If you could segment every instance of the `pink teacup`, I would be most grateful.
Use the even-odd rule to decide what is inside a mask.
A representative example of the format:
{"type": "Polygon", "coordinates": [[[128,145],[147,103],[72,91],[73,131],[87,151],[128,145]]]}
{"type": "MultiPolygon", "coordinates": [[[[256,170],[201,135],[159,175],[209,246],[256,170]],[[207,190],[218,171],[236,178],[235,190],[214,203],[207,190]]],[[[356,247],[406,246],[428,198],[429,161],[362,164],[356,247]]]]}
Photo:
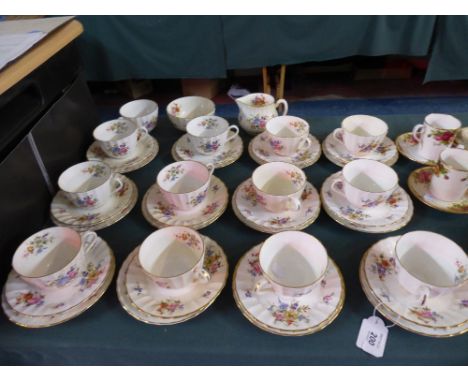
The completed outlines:
{"type": "Polygon", "coordinates": [[[179,210],[193,210],[201,208],[206,197],[214,168],[212,164],[205,165],[199,162],[193,161],[181,161],[172,163],[161,170],[158,174],[156,180],[161,192],[168,203],[172,205],[179,210]]]}
{"type": "Polygon", "coordinates": [[[266,139],[265,143],[267,147],[264,149],[271,150],[276,154],[282,156],[292,156],[298,151],[308,148],[311,144],[311,140],[309,136],[309,124],[304,120],[300,118],[292,116],[278,116],[269,120],[266,125],[266,139]]]}
{"type": "Polygon", "coordinates": [[[280,296],[291,296],[296,297],[311,293],[316,287],[320,285],[320,281],[324,278],[328,264],[328,256],[325,247],[313,236],[301,231],[285,231],[271,236],[262,244],[259,254],[259,265],[262,272],[262,278],[256,283],[255,290],[257,292],[267,285],[271,285],[276,294],[280,296]]]}
{"type": "Polygon", "coordinates": [[[175,289],[187,287],[193,282],[199,280],[206,283],[210,278],[209,273],[203,268],[205,252],[205,246],[203,238],[194,230],[186,227],[174,226],[159,229],[146,238],[139,249],[138,260],[144,271],[158,286],[169,289],[175,289]]]}
{"type": "Polygon", "coordinates": [[[88,254],[94,247],[96,242],[97,236],[95,232],[88,231],[80,234],[72,229],[64,227],[51,227],[33,234],[20,245],[13,256],[12,267],[26,282],[39,288],[57,289],[69,286],[80,278],[81,272],[86,270],[86,259],[88,254]]]}
{"type": "Polygon", "coordinates": [[[257,195],[257,201],[268,210],[274,212],[278,212],[286,210],[299,210],[301,207],[301,196],[306,184],[306,175],[301,169],[291,164],[284,162],[270,162],[260,166],[253,172],[252,181],[254,187],[257,195]]]}
{"type": "Polygon", "coordinates": [[[346,164],[342,171],[342,179],[338,178],[332,183],[331,187],[334,191],[343,195],[351,203],[356,207],[361,208],[371,208],[383,205],[398,187],[398,175],[391,167],[377,161],[365,159],[357,159],[346,164]]]}

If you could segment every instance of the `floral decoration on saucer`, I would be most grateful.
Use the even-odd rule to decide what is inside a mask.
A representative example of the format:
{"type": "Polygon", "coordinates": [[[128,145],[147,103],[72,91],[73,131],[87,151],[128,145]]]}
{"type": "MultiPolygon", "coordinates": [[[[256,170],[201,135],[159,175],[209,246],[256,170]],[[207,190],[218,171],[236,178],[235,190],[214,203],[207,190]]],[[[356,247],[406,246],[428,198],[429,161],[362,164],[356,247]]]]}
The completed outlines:
{"type": "Polygon", "coordinates": [[[434,163],[434,162],[423,157],[419,154],[418,146],[419,142],[414,139],[412,134],[411,132],[405,133],[398,136],[396,140],[396,145],[398,150],[402,155],[411,160],[421,164],[430,164],[434,163]]]}
{"type": "Polygon", "coordinates": [[[125,173],[133,171],[145,166],[155,158],[159,150],[159,146],[157,140],[153,137],[149,135],[146,135],[138,141],[135,152],[133,155],[127,158],[113,158],[106,155],[100,147],[98,142],[93,142],[87,151],[86,155],[88,160],[98,160],[107,164],[114,172],[121,173],[125,173]]]}
{"type": "Polygon", "coordinates": [[[395,266],[394,249],[399,236],[385,238],[373,245],[364,255],[361,261],[360,270],[361,283],[365,288],[366,295],[372,296],[372,300],[381,306],[386,310],[384,314],[392,313],[393,318],[399,317],[394,323],[405,328],[404,324],[412,324],[412,331],[420,332],[422,328],[430,328],[430,332],[426,330],[419,334],[444,336],[458,334],[462,330],[466,331],[468,327],[468,285],[456,289],[452,292],[423,300],[407,291],[399,282],[395,266]],[[455,329],[447,333],[445,329],[455,329]]]}
{"type": "Polygon", "coordinates": [[[203,155],[194,151],[191,147],[188,134],[185,134],[177,140],[174,144],[171,151],[173,157],[176,161],[187,160],[194,160],[205,164],[212,163],[217,168],[225,167],[233,163],[241,157],[243,150],[243,143],[241,137],[237,136],[232,140],[227,142],[221,152],[215,155],[203,155]]]}
{"type": "Polygon", "coordinates": [[[253,324],[261,329],[274,334],[289,336],[300,336],[314,333],[323,329],[331,323],[339,314],[344,304],[345,292],[344,282],[340,270],[331,258],[324,278],[321,282],[318,293],[313,292],[299,297],[291,297],[275,295],[271,286],[256,292],[255,287],[262,274],[259,265],[259,252],[261,244],[250,249],[239,261],[233,274],[233,292],[236,303],[244,316],[253,324]]]}
{"type": "Polygon", "coordinates": [[[136,319],[153,325],[166,325],[180,323],[197,316],[207,309],[217,298],[226,284],[228,273],[228,262],[223,250],[217,243],[208,237],[204,236],[207,247],[204,266],[211,276],[210,281],[206,283],[200,282],[194,283],[192,288],[186,288],[179,290],[169,290],[159,287],[146,276],[139,267],[137,259],[138,247],[129,255],[120,270],[117,282],[117,293],[122,306],[128,313],[136,319]]]}
{"type": "Polygon", "coordinates": [[[29,328],[37,328],[53,326],[67,321],[77,316],[85,311],[97,302],[107,289],[111,282],[115,271],[115,259],[112,251],[105,241],[99,238],[97,244],[93,252],[96,257],[94,264],[101,264],[99,269],[94,268],[82,273],[77,278],[78,287],[67,296],[39,291],[32,288],[22,293],[20,288],[16,292],[21,292],[22,296],[18,294],[19,300],[17,305],[15,300],[12,307],[8,302],[11,298],[15,288],[10,287],[9,283],[13,281],[14,285],[19,285],[17,279],[11,273],[3,291],[1,304],[3,309],[9,320],[18,325],[29,328]],[[27,314],[17,311],[21,306],[23,307],[29,304],[29,306],[24,310],[27,314]],[[64,301],[65,297],[73,301],[73,302],[64,301]],[[35,315],[40,312],[44,313],[40,315],[35,315]],[[88,293],[91,289],[93,293],[88,293]]]}
{"type": "Polygon", "coordinates": [[[57,192],[51,203],[51,215],[52,219],[57,225],[69,227],[79,231],[93,230],[95,231],[110,226],[123,218],[129,213],[136,203],[138,195],[137,187],[134,182],[125,176],[120,174],[115,174],[123,183],[123,187],[116,195],[112,197],[102,206],[93,210],[75,207],[64,195],[61,191],[57,192]]]}
{"type": "Polygon", "coordinates": [[[253,137],[248,148],[249,154],[254,161],[261,165],[270,162],[279,161],[293,164],[300,168],[308,167],[312,165],[320,158],[321,152],[321,147],[319,141],[313,135],[309,134],[309,138],[311,139],[311,145],[307,148],[300,151],[292,157],[280,156],[274,153],[274,151],[266,147],[264,143],[266,140],[266,132],[253,137]]]}
{"type": "Polygon", "coordinates": [[[323,184],[321,190],[321,196],[324,209],[332,219],[348,228],[358,231],[372,233],[378,233],[391,232],[399,229],[405,226],[411,220],[413,213],[413,204],[410,197],[402,187],[398,188],[385,203],[378,207],[362,209],[352,206],[343,195],[331,189],[331,186],[334,180],[342,178],[341,171],[327,178],[323,184]]]}
{"type": "Polygon", "coordinates": [[[351,161],[357,159],[370,159],[378,161],[391,166],[398,160],[398,152],[395,144],[389,137],[385,137],[382,143],[373,146],[371,145],[365,147],[363,151],[367,155],[358,156],[352,155],[341,141],[338,140],[330,133],[323,142],[322,147],[324,155],[333,163],[341,167],[342,167],[351,161]]]}
{"type": "Polygon", "coordinates": [[[208,193],[200,208],[194,211],[181,211],[176,209],[165,200],[157,184],[152,185],[144,196],[142,203],[142,211],[145,218],[150,224],[158,228],[171,225],[187,226],[197,230],[207,226],[215,221],[224,213],[229,201],[228,192],[224,183],[217,176],[212,176],[212,178],[208,193]]]}
{"type": "Polygon", "coordinates": [[[299,211],[271,212],[267,210],[258,202],[253,184],[251,178],[249,178],[238,186],[232,198],[232,207],[238,219],[251,228],[261,232],[274,233],[289,230],[301,230],[312,224],[316,219],[320,212],[320,198],[318,193],[313,185],[307,182],[301,197],[301,207],[299,211]]]}
{"type": "Polygon", "coordinates": [[[410,175],[408,179],[408,185],[410,190],[416,198],[426,205],[441,211],[458,214],[468,214],[468,197],[466,193],[464,198],[458,201],[454,201],[452,202],[439,200],[432,195],[429,190],[430,182],[436,168],[429,166],[414,170],[410,175]]]}

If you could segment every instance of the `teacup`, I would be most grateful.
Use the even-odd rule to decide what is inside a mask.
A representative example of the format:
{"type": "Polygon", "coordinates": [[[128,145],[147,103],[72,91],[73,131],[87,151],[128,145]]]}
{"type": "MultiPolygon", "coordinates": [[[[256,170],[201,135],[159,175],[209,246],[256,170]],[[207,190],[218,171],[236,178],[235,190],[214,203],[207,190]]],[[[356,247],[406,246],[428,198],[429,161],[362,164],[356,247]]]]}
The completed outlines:
{"type": "Polygon", "coordinates": [[[239,128],[234,125],[229,125],[228,121],[223,118],[216,116],[203,116],[192,119],[188,124],[186,128],[188,135],[188,140],[195,151],[203,155],[212,155],[221,151],[225,144],[236,137],[239,133],[239,128]],[[235,133],[229,135],[230,131],[235,133]]]}
{"type": "Polygon", "coordinates": [[[94,129],[93,134],[94,138],[99,144],[101,148],[109,157],[116,158],[122,158],[131,157],[135,150],[139,139],[148,134],[146,127],[138,127],[131,121],[120,118],[120,119],[104,122],[94,129]]]}
{"type": "Polygon", "coordinates": [[[431,194],[440,200],[449,201],[456,201],[462,199],[468,189],[468,151],[456,148],[447,148],[440,155],[440,159],[438,164],[434,166],[429,189],[431,194]]]}
{"type": "Polygon", "coordinates": [[[95,232],[88,231],[80,234],[72,229],[64,227],[52,227],[40,231],[32,235],[23,242],[18,248],[13,256],[12,267],[26,282],[39,288],[57,289],[69,286],[81,277],[81,272],[86,270],[87,258],[89,252],[94,248],[97,236],[95,232]]]}
{"type": "Polygon", "coordinates": [[[166,110],[168,117],[175,127],[185,132],[187,124],[193,119],[202,116],[209,116],[215,114],[215,106],[214,102],[207,98],[198,96],[188,96],[186,97],[182,97],[172,101],[167,106],[166,110]]]}
{"type": "Polygon", "coordinates": [[[147,237],[143,242],[138,253],[138,259],[141,266],[144,271],[158,286],[169,289],[174,289],[185,288],[195,281],[208,281],[210,277],[209,273],[203,268],[205,252],[205,245],[202,237],[194,230],[186,227],[174,226],[170,226],[158,230],[147,237]]]}
{"type": "Polygon", "coordinates": [[[298,297],[312,292],[318,286],[325,275],[328,264],[328,256],[325,247],[313,236],[301,231],[284,231],[271,236],[262,244],[259,254],[259,266],[262,272],[262,279],[257,282],[255,286],[255,291],[258,292],[265,286],[269,284],[277,295],[284,296],[298,297]]]}
{"type": "Polygon", "coordinates": [[[265,149],[271,149],[276,154],[282,156],[291,156],[301,150],[308,148],[312,144],[309,134],[309,124],[304,120],[300,118],[292,116],[278,116],[269,120],[266,125],[266,140],[265,142],[267,146],[265,149]]]}
{"type": "Polygon", "coordinates": [[[415,296],[423,306],[427,297],[434,297],[438,295],[447,293],[465,284],[468,279],[468,257],[461,247],[451,240],[439,234],[428,231],[412,231],[401,236],[398,240],[395,247],[395,259],[397,275],[398,279],[402,286],[415,296]]]}
{"type": "Polygon", "coordinates": [[[388,125],[382,120],[376,117],[368,115],[353,115],[344,119],[341,124],[341,128],[335,129],[333,135],[338,141],[342,142],[350,153],[357,156],[363,156],[375,149],[382,143],[386,136],[388,131],[388,125]]]}
{"type": "Polygon", "coordinates": [[[301,169],[291,164],[284,162],[270,162],[260,166],[252,173],[252,181],[256,194],[257,202],[263,206],[268,210],[274,212],[280,212],[286,210],[298,210],[302,207],[300,199],[306,184],[306,175],[301,169]]]}
{"type": "Polygon", "coordinates": [[[98,208],[107,202],[114,194],[119,192],[122,188],[123,184],[121,180],[116,178],[110,167],[104,163],[99,161],[87,161],[74,165],[63,172],[58,179],[58,185],[68,200],[77,207],[91,209],[98,208]]]}
{"type": "Polygon", "coordinates": [[[423,124],[416,125],[413,129],[412,135],[415,141],[419,142],[418,147],[418,154],[428,160],[438,161],[440,153],[446,148],[451,147],[453,144],[458,130],[461,126],[461,122],[451,115],[434,113],[426,116],[423,124]]]}
{"type": "Polygon", "coordinates": [[[463,127],[459,129],[457,135],[456,133],[455,143],[457,146],[457,148],[461,148],[467,150],[468,150],[468,127],[463,127]]]}
{"type": "Polygon", "coordinates": [[[144,99],[129,102],[125,104],[120,108],[119,112],[122,117],[131,121],[139,127],[144,127],[148,132],[152,131],[155,127],[157,123],[158,115],[158,105],[155,101],[144,99]]]}
{"type": "Polygon", "coordinates": [[[398,175],[392,168],[380,162],[366,159],[357,159],[348,163],[343,167],[342,174],[342,179],[337,179],[332,183],[331,187],[334,191],[343,195],[351,203],[356,207],[361,208],[371,208],[383,205],[398,187],[398,175]]]}
{"type": "Polygon", "coordinates": [[[156,181],[162,194],[168,203],[174,206],[177,210],[181,210],[185,211],[198,209],[202,207],[207,194],[214,168],[212,164],[204,164],[194,161],[180,161],[169,164],[158,173],[156,181]]]}

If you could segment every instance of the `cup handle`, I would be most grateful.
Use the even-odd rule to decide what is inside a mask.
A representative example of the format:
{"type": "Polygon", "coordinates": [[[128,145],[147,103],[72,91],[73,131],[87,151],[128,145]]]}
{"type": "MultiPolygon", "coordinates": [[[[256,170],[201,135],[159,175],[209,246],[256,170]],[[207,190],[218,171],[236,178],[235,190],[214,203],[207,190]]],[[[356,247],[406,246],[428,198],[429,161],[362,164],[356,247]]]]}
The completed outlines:
{"type": "Polygon", "coordinates": [[[284,99],[280,99],[275,102],[275,107],[277,110],[279,106],[282,105],[284,109],[282,115],[287,115],[288,111],[288,104],[286,100],[284,99]]]}
{"type": "Polygon", "coordinates": [[[238,126],[234,125],[231,125],[229,128],[229,130],[234,131],[234,134],[227,138],[226,142],[233,140],[234,138],[238,136],[239,132],[239,130],[238,126]]]}
{"type": "Polygon", "coordinates": [[[210,175],[209,173],[210,178],[213,174],[215,167],[213,163],[209,163],[207,164],[206,165],[207,169],[208,168],[210,175]]]}
{"type": "Polygon", "coordinates": [[[199,272],[197,276],[197,281],[201,281],[203,283],[208,283],[211,279],[211,274],[204,268],[202,268],[199,272]]]}
{"type": "Polygon", "coordinates": [[[299,199],[291,197],[289,197],[288,202],[288,209],[293,209],[291,210],[299,211],[301,207],[301,203],[299,199]],[[294,208],[289,208],[290,205],[294,206],[292,207],[294,208]]]}
{"type": "Polygon", "coordinates": [[[336,128],[333,132],[332,134],[335,139],[340,142],[343,143],[343,129],[341,128],[336,128]]]}
{"type": "Polygon", "coordinates": [[[97,242],[97,234],[93,231],[87,231],[83,233],[82,234],[82,239],[84,243],[84,248],[85,252],[88,252],[92,250],[95,246],[97,242]]]}
{"type": "Polygon", "coordinates": [[[431,292],[430,288],[426,286],[421,286],[418,290],[419,294],[418,292],[417,303],[418,301],[419,305],[424,306],[426,302],[428,297],[430,297],[432,293],[431,292]]]}
{"type": "Polygon", "coordinates": [[[344,183],[342,179],[335,179],[332,183],[331,185],[331,189],[337,193],[344,195],[343,187],[344,183]],[[341,185],[338,189],[338,184],[342,184],[341,185]]]}
{"type": "Polygon", "coordinates": [[[415,125],[412,131],[412,136],[415,141],[419,142],[421,141],[420,136],[422,134],[425,127],[424,124],[418,124],[416,125],[415,125]]]}
{"type": "Polygon", "coordinates": [[[113,191],[114,193],[118,193],[123,189],[124,185],[123,181],[120,179],[115,177],[115,174],[113,180],[115,181],[115,185],[117,186],[113,191]]]}
{"type": "Polygon", "coordinates": [[[255,283],[253,290],[253,292],[257,293],[261,291],[264,287],[269,286],[270,286],[270,284],[266,278],[262,277],[255,283]]]}
{"type": "Polygon", "coordinates": [[[141,131],[141,134],[140,134],[138,139],[142,139],[144,137],[148,135],[148,131],[146,127],[141,126],[141,127],[138,128],[138,131],[141,131]]]}
{"type": "Polygon", "coordinates": [[[302,140],[301,142],[298,149],[300,151],[308,149],[311,146],[312,142],[311,138],[309,136],[302,140]]]}

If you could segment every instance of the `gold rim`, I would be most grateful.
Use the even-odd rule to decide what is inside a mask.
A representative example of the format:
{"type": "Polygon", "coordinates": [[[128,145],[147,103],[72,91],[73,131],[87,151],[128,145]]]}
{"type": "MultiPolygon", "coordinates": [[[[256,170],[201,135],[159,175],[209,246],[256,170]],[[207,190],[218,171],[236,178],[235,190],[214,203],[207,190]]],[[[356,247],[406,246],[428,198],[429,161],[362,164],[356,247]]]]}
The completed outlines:
{"type": "Polygon", "coordinates": [[[224,187],[226,191],[226,201],[224,204],[215,215],[208,219],[195,224],[186,224],[179,221],[175,224],[167,224],[158,220],[154,217],[151,214],[146,208],[149,195],[153,188],[158,187],[157,184],[152,185],[145,194],[142,201],[141,206],[141,210],[144,217],[149,224],[159,229],[160,228],[166,227],[174,225],[178,225],[198,230],[206,227],[214,222],[222,216],[226,210],[229,203],[229,196],[227,187],[221,179],[217,177],[215,177],[224,187]]]}
{"type": "MultiPolygon", "coordinates": [[[[300,161],[296,163],[295,162],[291,162],[283,161],[286,163],[292,164],[296,166],[301,169],[308,167],[316,163],[320,158],[322,153],[322,149],[320,144],[318,140],[311,134],[308,135],[313,139],[312,145],[317,145],[318,149],[317,153],[307,160],[305,161],[300,161]]],[[[273,162],[273,161],[264,160],[256,155],[253,149],[254,140],[261,135],[261,133],[252,138],[248,146],[248,152],[250,156],[257,164],[261,165],[273,162]]],[[[279,162],[276,159],[275,162],[279,162]]]]}
{"type": "Polygon", "coordinates": [[[427,165],[431,163],[432,163],[432,161],[419,159],[418,158],[411,155],[403,149],[401,141],[402,142],[403,141],[405,136],[413,134],[409,132],[402,134],[398,136],[395,143],[396,143],[397,149],[401,155],[402,155],[408,159],[415,162],[423,165],[427,165]]]}
{"type": "MultiPolygon", "coordinates": [[[[237,206],[236,199],[241,185],[245,182],[242,182],[236,189],[232,197],[231,204],[233,210],[236,217],[243,223],[250,228],[251,228],[260,232],[272,234],[282,232],[288,230],[296,230],[300,231],[314,223],[318,217],[320,213],[321,208],[321,204],[320,195],[318,202],[318,206],[315,213],[308,219],[304,222],[295,226],[291,226],[280,228],[268,228],[257,224],[246,219],[239,210],[237,206]]],[[[307,182],[306,185],[308,184],[314,188],[318,196],[318,192],[313,185],[309,182],[307,182]]]]}
{"type": "Polygon", "coordinates": [[[365,271],[365,263],[371,249],[381,242],[390,238],[386,238],[378,241],[374,244],[365,252],[360,261],[359,269],[362,269],[363,279],[361,282],[364,280],[369,289],[369,292],[373,297],[375,299],[389,311],[393,314],[403,319],[408,322],[412,323],[416,325],[433,329],[450,329],[455,328],[466,325],[468,323],[468,319],[460,323],[455,325],[441,326],[433,326],[418,322],[405,317],[401,315],[385,304],[385,302],[375,293],[371,287],[365,271]]]}
{"type": "MultiPolygon", "coordinates": [[[[241,147],[238,154],[234,155],[236,156],[229,157],[221,161],[214,163],[213,162],[215,169],[218,169],[223,168],[235,162],[241,157],[244,150],[244,146],[243,143],[242,138],[238,136],[239,138],[240,143],[241,147]]],[[[173,158],[176,162],[181,161],[185,161],[188,159],[181,158],[177,153],[176,148],[179,143],[185,136],[184,134],[183,136],[178,139],[173,145],[171,149],[171,154],[173,158]]],[[[235,137],[234,140],[236,139],[235,137]]]]}
{"type": "Polygon", "coordinates": [[[430,166],[426,166],[412,171],[410,174],[407,181],[408,187],[411,192],[419,201],[428,206],[437,210],[444,212],[462,215],[464,214],[468,214],[468,209],[465,211],[461,211],[457,209],[450,208],[446,208],[432,203],[424,198],[417,190],[415,184],[415,180],[417,173],[424,170],[427,171],[433,168],[430,166]]]}
{"type": "MultiPolygon", "coordinates": [[[[162,316],[150,313],[142,309],[133,301],[128,293],[128,290],[126,286],[126,280],[128,272],[130,265],[137,253],[139,246],[134,249],[130,254],[131,258],[125,270],[123,285],[124,290],[123,292],[128,299],[131,305],[139,312],[147,316],[153,317],[159,319],[165,319],[169,320],[188,317],[191,318],[196,316],[204,311],[216,300],[223,290],[226,284],[229,273],[229,265],[226,254],[222,248],[218,243],[206,236],[201,235],[206,239],[213,241],[221,250],[226,266],[226,271],[224,279],[220,288],[216,294],[212,298],[209,302],[193,311],[184,315],[167,317],[162,316]]],[[[122,307],[128,312],[125,306],[122,307]]],[[[134,318],[139,319],[135,317],[129,312],[134,318]]],[[[123,303],[121,300],[121,306],[123,303]]]]}
{"type": "Polygon", "coordinates": [[[303,336],[312,334],[322,330],[333,322],[339,314],[344,306],[345,294],[345,286],[343,277],[341,271],[332,258],[328,258],[335,267],[340,278],[341,292],[339,301],[334,311],[327,319],[312,327],[307,329],[293,330],[279,329],[263,323],[257,319],[250,313],[246,310],[241,302],[237,292],[236,283],[238,268],[243,258],[254,249],[257,245],[248,250],[238,261],[235,267],[232,284],[233,295],[237,306],[246,319],[254,325],[267,332],[278,335],[287,336],[303,336]]]}
{"type": "Polygon", "coordinates": [[[114,224],[124,218],[132,210],[135,205],[137,201],[138,196],[138,192],[137,188],[135,184],[132,180],[125,176],[121,175],[130,186],[131,197],[128,200],[128,204],[122,209],[103,220],[93,224],[82,224],[76,225],[68,223],[63,222],[58,218],[53,215],[52,210],[50,213],[51,220],[58,226],[61,226],[75,229],[75,230],[80,232],[88,230],[96,231],[110,226],[114,224]]]}
{"type": "MultiPolygon", "coordinates": [[[[13,323],[21,327],[31,329],[52,327],[66,322],[80,315],[97,303],[107,290],[113,278],[115,271],[116,266],[115,263],[115,257],[111,248],[108,247],[110,252],[109,255],[111,258],[107,275],[100,288],[97,289],[96,293],[92,295],[89,299],[85,300],[86,304],[84,304],[82,309],[70,316],[65,319],[55,322],[51,324],[43,325],[27,325],[16,321],[11,317],[7,315],[7,318],[13,323]]],[[[76,309],[78,305],[74,307],[76,309]]],[[[8,304],[6,301],[5,299],[5,303],[8,304]]],[[[20,315],[22,314],[18,312],[20,315]]]]}

